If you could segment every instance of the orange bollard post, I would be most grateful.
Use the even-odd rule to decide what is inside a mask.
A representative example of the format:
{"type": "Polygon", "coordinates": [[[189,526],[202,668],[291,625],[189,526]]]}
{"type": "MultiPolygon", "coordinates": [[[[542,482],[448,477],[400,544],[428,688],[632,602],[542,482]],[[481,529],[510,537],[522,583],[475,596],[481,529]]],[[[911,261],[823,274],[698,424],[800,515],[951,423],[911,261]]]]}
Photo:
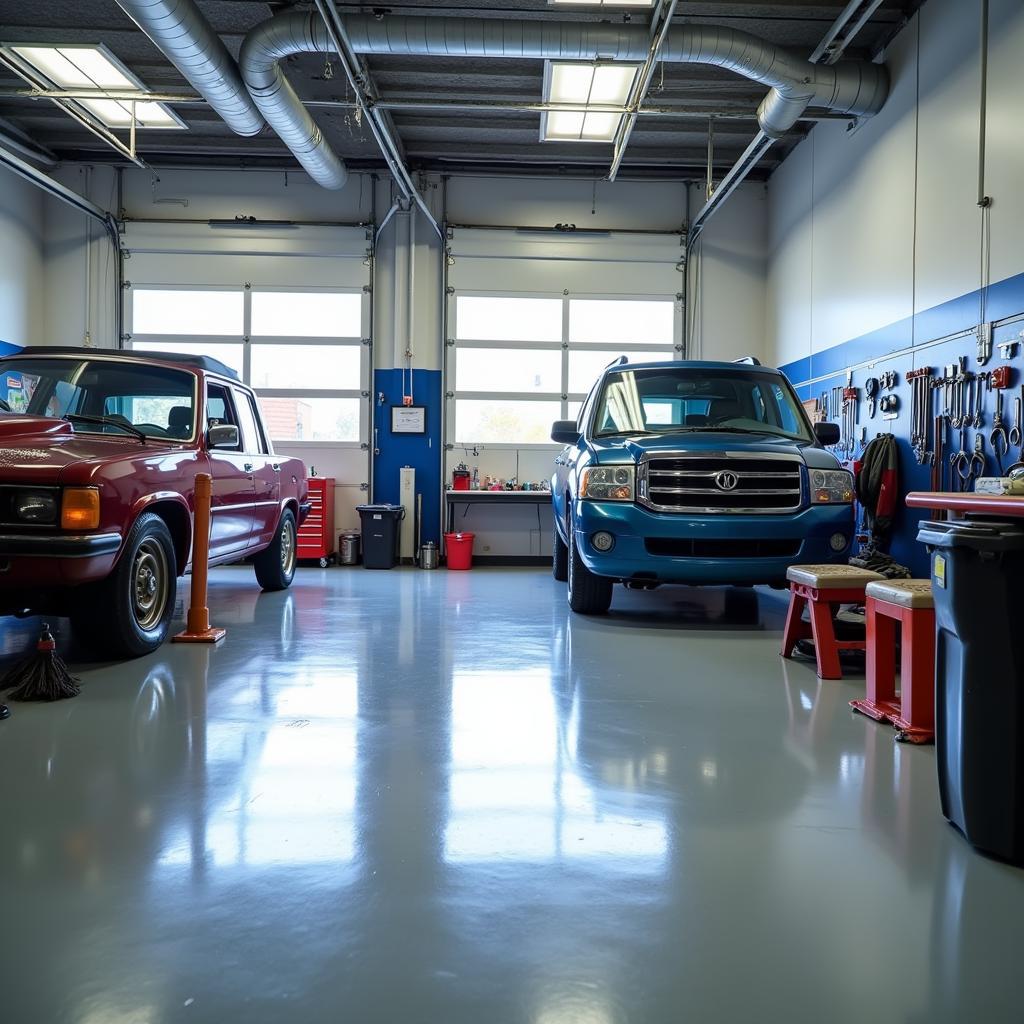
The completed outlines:
{"type": "Polygon", "coordinates": [[[209,546],[211,521],[212,478],[210,474],[201,473],[196,475],[193,549],[190,606],[188,610],[186,630],[173,637],[172,642],[215,643],[226,635],[226,629],[210,626],[207,602],[209,546]]]}

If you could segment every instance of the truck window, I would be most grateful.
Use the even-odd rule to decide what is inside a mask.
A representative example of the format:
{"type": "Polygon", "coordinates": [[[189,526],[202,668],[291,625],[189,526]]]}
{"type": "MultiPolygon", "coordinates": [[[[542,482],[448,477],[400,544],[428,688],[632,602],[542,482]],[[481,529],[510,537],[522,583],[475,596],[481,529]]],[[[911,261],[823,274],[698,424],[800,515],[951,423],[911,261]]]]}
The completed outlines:
{"type": "Polygon", "coordinates": [[[237,389],[233,389],[234,402],[240,423],[243,446],[243,451],[250,453],[266,453],[258,423],[257,417],[249,396],[237,389]]]}
{"type": "MultiPolygon", "coordinates": [[[[213,426],[226,424],[239,426],[229,395],[229,389],[225,386],[208,382],[207,387],[207,401],[206,405],[207,429],[213,426]]],[[[241,443],[236,448],[223,450],[242,450],[241,443]]],[[[242,438],[242,431],[239,427],[240,441],[242,438]]]]}

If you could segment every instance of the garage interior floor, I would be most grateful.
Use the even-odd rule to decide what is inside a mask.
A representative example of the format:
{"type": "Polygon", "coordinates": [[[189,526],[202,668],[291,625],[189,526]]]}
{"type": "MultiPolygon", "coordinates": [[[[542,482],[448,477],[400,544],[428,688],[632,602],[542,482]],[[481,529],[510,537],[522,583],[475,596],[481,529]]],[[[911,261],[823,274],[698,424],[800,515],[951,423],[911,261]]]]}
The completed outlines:
{"type": "MultiPolygon", "coordinates": [[[[84,685],[80,698],[53,705],[15,705],[0,729],[0,1014],[6,1022],[442,1022],[561,1024],[702,1021],[1019,1021],[1014,985],[1024,944],[1024,873],[974,853],[938,813],[934,749],[897,746],[891,730],[851,713],[846,702],[861,693],[861,679],[818,683],[812,665],[778,658],[784,598],[761,591],[667,588],[654,593],[616,592],[611,616],[595,621],[569,614],[562,586],[541,570],[416,571],[302,570],[288,593],[261,595],[246,568],[212,572],[210,609],[229,636],[218,648],[167,645],[151,657],[123,664],[89,664],[68,653],[84,685]]],[[[37,623],[7,621],[0,633],[5,660],[24,647],[37,623]]]]}

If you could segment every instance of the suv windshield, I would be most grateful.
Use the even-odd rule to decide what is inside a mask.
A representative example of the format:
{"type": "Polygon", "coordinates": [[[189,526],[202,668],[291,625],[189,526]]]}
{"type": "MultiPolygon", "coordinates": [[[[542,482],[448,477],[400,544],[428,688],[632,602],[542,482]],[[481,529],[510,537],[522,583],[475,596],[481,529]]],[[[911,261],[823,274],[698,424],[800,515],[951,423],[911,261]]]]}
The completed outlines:
{"type": "Polygon", "coordinates": [[[187,372],[159,366],[100,359],[44,358],[12,358],[0,360],[0,410],[44,416],[72,418],[77,432],[132,436],[121,425],[132,427],[148,437],[182,440],[190,439],[194,434],[195,378],[187,372]]]}
{"type": "Polygon", "coordinates": [[[607,374],[596,408],[594,437],[622,434],[655,434],[690,431],[759,433],[777,435],[807,442],[814,440],[805,414],[788,382],[777,374],[740,369],[666,367],[618,371],[607,374]]]}

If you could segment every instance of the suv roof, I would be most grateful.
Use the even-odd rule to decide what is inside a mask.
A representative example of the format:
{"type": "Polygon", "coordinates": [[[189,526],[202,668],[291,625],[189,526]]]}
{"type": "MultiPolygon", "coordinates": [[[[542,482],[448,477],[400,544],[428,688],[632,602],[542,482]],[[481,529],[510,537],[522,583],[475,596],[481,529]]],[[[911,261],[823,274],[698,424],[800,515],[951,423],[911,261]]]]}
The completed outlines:
{"type": "Polygon", "coordinates": [[[606,373],[627,370],[660,368],[687,369],[733,370],[738,372],[759,371],[777,375],[782,373],[777,368],[741,361],[687,360],[664,360],[655,361],[612,363],[601,372],[606,373]]]}
{"type": "Polygon", "coordinates": [[[175,364],[218,374],[240,382],[238,373],[221,362],[208,356],[140,350],[129,351],[88,348],[77,346],[30,346],[4,357],[9,358],[26,355],[35,357],[64,356],[144,361],[158,363],[175,364]]]}

